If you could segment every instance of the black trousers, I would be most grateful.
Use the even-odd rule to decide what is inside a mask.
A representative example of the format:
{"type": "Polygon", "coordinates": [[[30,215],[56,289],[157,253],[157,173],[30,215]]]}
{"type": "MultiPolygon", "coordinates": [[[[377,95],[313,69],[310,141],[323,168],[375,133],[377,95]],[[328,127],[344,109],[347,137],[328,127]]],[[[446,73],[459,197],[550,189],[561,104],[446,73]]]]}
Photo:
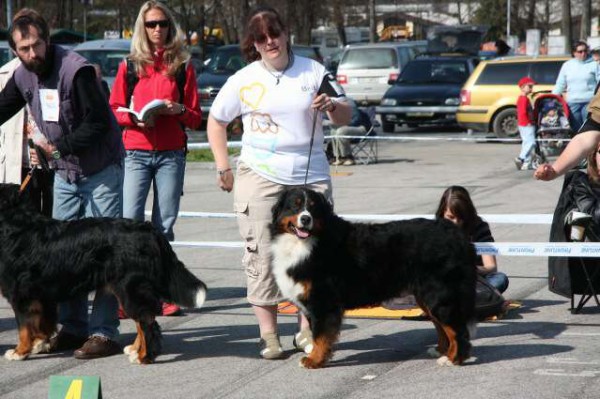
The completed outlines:
{"type": "MultiPolygon", "coordinates": [[[[30,201],[38,211],[47,216],[52,218],[53,198],[54,170],[46,171],[36,168],[33,172],[31,179],[26,188],[30,201]]],[[[22,180],[24,180],[30,169],[22,168],[22,180]]]]}

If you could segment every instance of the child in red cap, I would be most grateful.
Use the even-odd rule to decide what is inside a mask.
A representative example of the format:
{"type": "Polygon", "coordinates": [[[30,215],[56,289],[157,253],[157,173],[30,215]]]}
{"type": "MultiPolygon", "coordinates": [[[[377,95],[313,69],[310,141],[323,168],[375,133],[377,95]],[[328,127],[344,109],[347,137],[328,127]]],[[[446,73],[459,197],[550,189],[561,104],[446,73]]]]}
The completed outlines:
{"type": "Polygon", "coordinates": [[[531,154],[535,145],[535,129],[533,111],[531,104],[527,96],[533,91],[533,86],[537,83],[529,77],[524,77],[517,82],[521,92],[518,98],[517,103],[517,107],[518,127],[522,142],[521,147],[521,151],[518,157],[514,160],[517,170],[530,170],[535,169],[531,163],[531,154]]]}

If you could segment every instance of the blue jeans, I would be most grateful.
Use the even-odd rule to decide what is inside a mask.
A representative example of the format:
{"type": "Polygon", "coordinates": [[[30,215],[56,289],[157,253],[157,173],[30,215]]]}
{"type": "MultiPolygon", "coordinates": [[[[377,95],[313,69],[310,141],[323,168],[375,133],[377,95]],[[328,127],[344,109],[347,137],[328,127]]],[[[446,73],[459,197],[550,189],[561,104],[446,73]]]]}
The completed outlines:
{"type": "Polygon", "coordinates": [[[153,189],[152,223],[158,231],[162,232],[170,242],[174,240],[173,228],[179,211],[180,200],[183,188],[185,165],[185,155],[184,150],[164,151],[127,150],[125,161],[125,167],[123,191],[123,217],[143,221],[145,205],[151,184],[153,189]]]}
{"type": "MultiPolygon", "coordinates": [[[[122,166],[114,164],[91,176],[84,177],[73,183],[68,183],[57,173],[55,177],[54,190],[53,217],[59,220],[76,220],[88,217],[121,217],[121,211],[123,171],[122,166]]],[[[88,321],[88,308],[87,293],[77,298],[59,304],[59,322],[63,325],[62,330],[75,335],[85,337],[92,335],[97,335],[112,339],[118,335],[119,320],[118,315],[118,302],[113,294],[97,291],[93,303],[92,311],[88,321]]]]}
{"type": "Polygon", "coordinates": [[[507,275],[501,272],[493,272],[485,275],[484,277],[488,283],[497,289],[501,294],[508,288],[509,282],[507,275]]]}
{"type": "Polygon", "coordinates": [[[569,120],[571,129],[575,133],[577,133],[585,121],[587,117],[588,111],[587,107],[588,103],[587,102],[583,103],[567,103],[570,110],[570,115],[569,120]]]}
{"type": "Polygon", "coordinates": [[[531,160],[531,154],[535,146],[535,127],[531,125],[529,126],[518,126],[519,133],[522,139],[521,150],[519,157],[521,159],[526,163],[529,163],[531,160]]]}

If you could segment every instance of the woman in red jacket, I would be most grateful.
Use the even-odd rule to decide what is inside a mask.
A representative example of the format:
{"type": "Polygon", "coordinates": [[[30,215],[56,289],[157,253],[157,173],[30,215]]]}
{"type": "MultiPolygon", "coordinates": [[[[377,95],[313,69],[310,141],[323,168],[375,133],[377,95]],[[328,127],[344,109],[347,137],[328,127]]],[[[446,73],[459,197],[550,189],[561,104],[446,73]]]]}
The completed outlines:
{"type": "MultiPolygon", "coordinates": [[[[123,217],[144,221],[144,209],[150,186],[153,186],[152,224],[170,240],[174,239],[173,226],[177,217],[184,180],[186,135],[183,126],[197,128],[201,121],[195,73],[191,64],[187,62],[190,56],[185,49],[184,36],[169,9],[160,1],[148,1],[142,5],[135,24],[130,54],[127,61],[133,66],[137,80],[130,99],[128,93],[127,62],[120,63],[110,98],[110,104],[119,123],[124,128],[123,140],[126,151],[123,193],[123,217]],[[118,111],[119,107],[130,108],[138,112],[152,100],[164,100],[165,105],[147,120],[141,121],[131,113],[118,111]],[[185,84],[180,94],[176,78],[179,68],[185,68],[185,84]]],[[[163,309],[163,314],[174,314],[180,311],[174,304],[163,309]]]]}

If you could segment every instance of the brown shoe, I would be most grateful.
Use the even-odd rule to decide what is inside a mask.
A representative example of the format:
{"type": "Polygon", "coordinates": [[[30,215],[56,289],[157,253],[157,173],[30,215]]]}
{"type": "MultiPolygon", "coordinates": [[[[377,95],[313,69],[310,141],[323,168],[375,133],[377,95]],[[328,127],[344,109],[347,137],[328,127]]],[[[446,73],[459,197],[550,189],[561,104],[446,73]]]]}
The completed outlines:
{"type": "Polygon", "coordinates": [[[71,350],[74,350],[81,347],[87,340],[87,337],[79,336],[66,332],[61,330],[57,335],[49,340],[50,346],[49,351],[51,352],[71,350]]]}
{"type": "Polygon", "coordinates": [[[84,346],[74,351],[74,357],[78,359],[92,359],[110,356],[121,353],[122,349],[118,343],[108,338],[100,336],[92,336],[82,345],[84,346]]]}

